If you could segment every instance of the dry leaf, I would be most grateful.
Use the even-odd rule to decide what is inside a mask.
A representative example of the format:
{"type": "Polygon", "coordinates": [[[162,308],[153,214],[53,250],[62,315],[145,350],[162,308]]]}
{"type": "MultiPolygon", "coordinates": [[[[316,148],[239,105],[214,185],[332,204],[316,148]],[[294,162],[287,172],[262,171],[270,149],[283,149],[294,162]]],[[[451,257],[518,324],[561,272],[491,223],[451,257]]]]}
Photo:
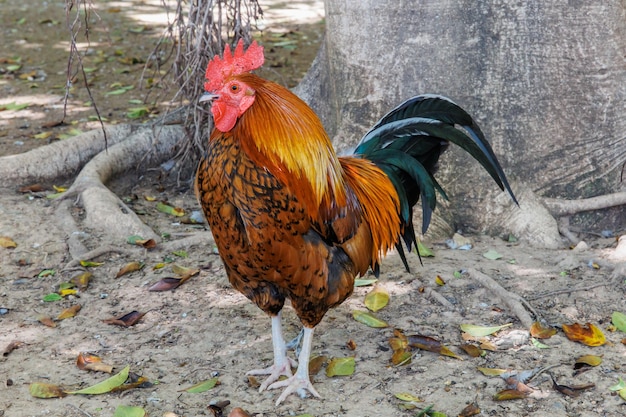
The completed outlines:
{"type": "Polygon", "coordinates": [[[317,356],[312,358],[311,358],[309,362],[309,376],[313,376],[317,374],[320,371],[324,364],[328,363],[328,358],[325,356],[317,356]]]}
{"type": "Polygon", "coordinates": [[[133,311],[121,317],[103,320],[104,323],[108,324],[117,325],[125,327],[129,327],[134,325],[147,313],[141,313],[137,311],[133,311]]]}
{"type": "Polygon", "coordinates": [[[84,353],[80,353],[77,359],[76,363],[77,367],[81,370],[86,370],[99,372],[112,373],[113,367],[109,365],[102,363],[101,358],[95,355],[88,354],[84,353]]]}
{"type": "Polygon", "coordinates": [[[118,278],[126,274],[137,271],[142,269],[145,265],[143,262],[139,262],[135,261],[136,262],[131,262],[122,267],[118,272],[114,278],[118,278]]]}
{"type": "Polygon", "coordinates": [[[56,328],[56,324],[49,316],[41,315],[37,317],[37,319],[40,323],[52,328],[56,328]]]}
{"type": "Polygon", "coordinates": [[[45,399],[46,398],[61,398],[67,396],[66,392],[60,387],[56,385],[45,383],[32,383],[29,387],[29,391],[32,397],[45,399]]]}
{"type": "Polygon", "coordinates": [[[419,335],[411,335],[407,337],[409,346],[414,347],[447,356],[452,357],[458,359],[462,359],[437,340],[433,338],[425,336],[419,335]]]}
{"type": "Polygon", "coordinates": [[[591,383],[582,385],[572,386],[561,385],[557,383],[554,377],[550,374],[553,384],[553,388],[557,391],[567,396],[575,398],[580,395],[581,391],[593,388],[595,388],[595,384],[591,383]]]}
{"type": "Polygon", "coordinates": [[[161,292],[166,291],[173,290],[182,284],[182,279],[173,277],[165,277],[160,280],[149,287],[147,291],[156,292],[161,292]]]}
{"type": "Polygon", "coordinates": [[[485,356],[486,352],[482,349],[474,345],[470,344],[463,344],[459,347],[462,349],[469,355],[472,357],[478,357],[485,356]]]}
{"type": "Polygon", "coordinates": [[[353,351],[356,350],[357,346],[355,341],[351,339],[347,342],[347,345],[348,349],[353,350],[353,351]]]}
{"type": "Polygon", "coordinates": [[[228,415],[228,417],[248,417],[251,415],[250,414],[246,412],[246,411],[239,407],[236,407],[235,409],[234,407],[228,415]]]}
{"type": "Polygon", "coordinates": [[[458,417],[469,417],[480,414],[481,412],[480,408],[474,403],[471,403],[462,410],[458,417]]]}
{"type": "Polygon", "coordinates": [[[2,355],[4,356],[2,357],[7,357],[11,352],[20,347],[24,344],[24,342],[18,341],[11,341],[4,350],[2,355]]]}
{"type": "Polygon", "coordinates": [[[557,333],[557,329],[548,327],[544,327],[538,322],[534,322],[531,327],[530,332],[531,336],[538,339],[546,339],[551,337],[557,333]]]}
{"type": "Polygon", "coordinates": [[[526,398],[527,394],[527,393],[513,389],[507,389],[501,391],[494,395],[493,399],[496,401],[504,401],[516,399],[521,399],[526,398]]]}
{"type": "Polygon", "coordinates": [[[58,315],[57,320],[63,320],[65,319],[74,317],[80,310],[81,309],[81,305],[80,304],[76,304],[66,309],[65,309],[58,315]]]}
{"type": "Polygon", "coordinates": [[[13,241],[10,237],[4,236],[0,236],[0,247],[9,248],[16,248],[17,246],[16,242],[13,241]]]}
{"type": "Polygon", "coordinates": [[[568,339],[590,346],[600,346],[606,343],[606,340],[604,335],[600,329],[591,323],[587,323],[585,327],[581,326],[578,322],[571,325],[563,324],[562,327],[568,339]]]}
{"type": "Polygon", "coordinates": [[[83,291],[87,289],[89,282],[89,281],[93,274],[87,271],[73,277],[70,281],[72,283],[80,290],[83,291]]]}
{"type": "Polygon", "coordinates": [[[46,190],[42,185],[37,183],[38,184],[34,184],[27,186],[22,187],[17,190],[21,193],[34,193],[46,191],[46,190]]]}

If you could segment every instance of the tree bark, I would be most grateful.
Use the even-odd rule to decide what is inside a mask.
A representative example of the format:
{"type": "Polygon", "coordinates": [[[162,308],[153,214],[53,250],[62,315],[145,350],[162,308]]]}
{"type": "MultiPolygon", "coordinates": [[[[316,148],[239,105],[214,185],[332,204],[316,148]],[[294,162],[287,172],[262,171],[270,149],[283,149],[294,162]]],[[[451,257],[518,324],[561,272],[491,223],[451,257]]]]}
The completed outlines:
{"type": "MultiPolygon", "coordinates": [[[[478,121],[492,145],[507,175],[541,196],[572,199],[585,198],[618,192],[622,185],[620,177],[626,158],[626,71],[623,58],[626,47],[626,8],[623,1],[585,2],[578,0],[559,2],[492,0],[481,2],[443,0],[402,1],[388,0],[326,0],[327,31],[324,44],[309,74],[297,91],[317,111],[340,149],[349,147],[384,113],[408,97],[422,93],[444,94],[462,106],[478,121]]],[[[479,166],[458,149],[452,149],[444,156],[439,178],[452,201],[451,208],[456,223],[484,231],[501,232],[501,225],[493,224],[494,197],[499,191],[479,166]]],[[[623,206],[603,213],[601,217],[587,214],[577,220],[595,227],[618,228],[626,214],[623,206]]]]}

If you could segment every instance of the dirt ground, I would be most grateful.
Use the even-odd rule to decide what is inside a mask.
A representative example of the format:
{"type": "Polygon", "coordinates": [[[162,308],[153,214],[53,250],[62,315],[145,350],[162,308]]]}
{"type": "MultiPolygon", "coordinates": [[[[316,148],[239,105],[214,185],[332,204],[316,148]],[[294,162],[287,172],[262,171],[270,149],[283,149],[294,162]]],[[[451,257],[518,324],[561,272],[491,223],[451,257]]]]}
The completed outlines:
{"type": "MultiPolygon", "coordinates": [[[[354,321],[352,311],[365,310],[364,297],[373,287],[359,287],[348,301],[328,313],[315,332],[313,355],[356,358],[355,373],[346,377],[327,377],[323,368],[311,379],[324,399],[301,399],[292,395],[279,407],[273,406],[279,391],[258,393],[245,375],[246,370],[270,365],[272,358],[269,318],[230,287],[215,248],[208,244],[189,247],[175,254],[156,247],[137,254],[108,253],[94,260],[103,264],[93,267],[66,267],[70,259],[65,235],[54,216],[56,202],[45,197],[57,186],[70,186],[71,178],[66,183],[45,184],[47,191],[23,194],[14,189],[0,188],[0,234],[17,242],[17,248],[0,248],[0,351],[16,340],[20,347],[0,357],[0,416],[111,416],[119,405],[142,406],[150,416],[212,416],[209,404],[228,399],[225,415],[238,406],[257,416],[414,416],[427,406],[448,416],[458,416],[469,403],[475,403],[486,416],[625,416],[626,402],[608,388],[626,376],[625,334],[610,328],[613,311],[626,312],[623,277],[613,277],[611,256],[616,239],[600,237],[601,230],[589,230],[586,249],[543,250],[495,237],[470,235],[471,250],[451,250],[442,239],[425,239],[436,255],[420,261],[411,254],[411,273],[405,272],[398,256],[392,252],[383,264],[378,285],[390,292],[389,304],[375,314],[390,325],[379,330],[354,321]],[[591,323],[602,329],[608,343],[593,348],[567,339],[562,331],[542,342],[550,348],[536,347],[505,303],[462,271],[472,269],[482,271],[508,290],[526,298],[544,322],[559,329],[562,324],[591,323]],[[98,355],[117,372],[129,364],[132,373],[146,377],[152,385],[119,393],[75,395],[54,399],[34,399],[29,392],[30,383],[45,382],[76,390],[104,380],[108,374],[78,370],[76,360],[81,351],[98,355]],[[409,364],[393,366],[389,339],[395,330],[437,338],[462,359],[416,349],[409,364]],[[495,344],[521,331],[512,347],[504,344],[480,357],[472,358],[460,350],[462,323],[493,326],[513,323],[490,341],[495,344]],[[530,382],[532,393],[524,399],[494,401],[494,394],[506,388],[503,378],[483,375],[477,367],[519,371],[550,367],[530,382]],[[165,277],[174,277],[173,264],[201,271],[174,291],[150,292],[147,287],[165,277]],[[93,274],[88,287],[59,301],[45,302],[44,297],[87,269],[93,274]],[[146,314],[132,327],[122,327],[102,322],[136,310],[146,314]],[[602,357],[602,364],[575,375],[574,360],[588,353],[602,357]],[[562,385],[595,384],[572,398],[554,390],[550,374],[562,385]],[[40,323],[42,317],[56,318],[62,310],[77,304],[83,306],[73,319],[55,320],[55,328],[40,323]],[[219,378],[219,385],[203,393],[184,392],[186,388],[213,377],[219,378]],[[130,262],[144,262],[143,269],[115,278],[119,270],[130,262]],[[412,405],[395,397],[406,392],[424,401],[412,405]],[[492,249],[502,256],[491,260],[483,255],[492,249]],[[428,295],[437,292],[445,302],[428,295]],[[438,275],[446,284],[436,284],[438,275]]],[[[3,39],[0,47],[0,113],[0,156],[22,152],[96,127],[84,88],[73,89],[65,125],[57,125],[63,110],[67,41],[62,3],[0,1],[3,39]],[[29,104],[20,110],[6,104],[29,104]]],[[[103,115],[111,122],[128,122],[128,114],[145,96],[136,82],[162,28],[163,14],[158,1],[109,2],[95,1],[102,22],[93,28],[91,52],[86,59],[95,99],[103,115]],[[131,85],[137,87],[120,94],[108,93],[131,85]]],[[[269,49],[270,73],[289,86],[298,82],[314,55],[323,30],[323,8],[319,0],[283,3],[271,1],[261,39],[269,49]]],[[[155,208],[159,200],[191,213],[199,207],[188,184],[177,185],[152,171],[140,177],[130,174],[117,179],[111,186],[158,233],[174,240],[202,230],[203,226],[185,224],[155,208]]],[[[90,249],[107,245],[127,247],[127,243],[106,241],[106,237],[83,229],[75,231],[90,249]]],[[[299,322],[288,306],[283,314],[287,339],[299,333],[299,322]]],[[[147,104],[154,116],[168,103],[164,101],[147,104]]],[[[78,206],[73,213],[79,221],[82,214],[78,206]]]]}

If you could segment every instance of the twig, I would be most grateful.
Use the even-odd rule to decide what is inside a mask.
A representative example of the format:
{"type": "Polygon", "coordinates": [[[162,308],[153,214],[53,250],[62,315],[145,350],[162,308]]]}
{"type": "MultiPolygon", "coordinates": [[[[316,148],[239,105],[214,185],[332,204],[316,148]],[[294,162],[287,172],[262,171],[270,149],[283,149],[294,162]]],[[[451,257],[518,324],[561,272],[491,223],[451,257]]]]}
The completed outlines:
{"type": "Polygon", "coordinates": [[[480,284],[492,292],[501,299],[503,303],[507,305],[511,311],[520,321],[525,328],[530,328],[535,320],[532,319],[528,312],[529,310],[537,319],[538,315],[528,302],[520,296],[505,289],[490,277],[483,273],[473,268],[468,270],[469,275],[480,284]]]}
{"type": "Polygon", "coordinates": [[[599,283],[589,286],[585,286],[574,288],[566,288],[532,296],[527,298],[528,301],[534,301],[543,298],[550,297],[563,294],[567,294],[579,291],[588,291],[592,289],[604,286],[611,285],[611,282],[602,282],[604,283],[599,283]]]}

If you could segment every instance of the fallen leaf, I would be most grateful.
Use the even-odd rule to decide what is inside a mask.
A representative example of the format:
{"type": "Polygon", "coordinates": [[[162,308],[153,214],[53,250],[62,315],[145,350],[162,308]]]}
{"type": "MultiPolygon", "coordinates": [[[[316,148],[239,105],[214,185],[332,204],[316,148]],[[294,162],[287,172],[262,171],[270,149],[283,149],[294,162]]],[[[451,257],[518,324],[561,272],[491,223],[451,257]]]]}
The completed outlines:
{"type": "Polygon", "coordinates": [[[434,257],[435,255],[433,251],[422,243],[421,240],[418,240],[416,250],[420,257],[434,257]]]}
{"type": "Polygon", "coordinates": [[[388,327],[388,324],[384,321],[376,317],[370,313],[365,311],[355,310],[352,313],[354,319],[359,322],[373,328],[381,328],[388,327]]]}
{"type": "Polygon", "coordinates": [[[72,306],[65,309],[58,315],[57,320],[63,320],[65,319],[74,317],[80,310],[81,309],[81,305],[80,304],[76,304],[72,306]]]}
{"type": "Polygon", "coordinates": [[[538,339],[546,339],[551,337],[557,333],[557,329],[549,327],[544,327],[538,322],[534,322],[531,326],[530,331],[530,335],[538,339]]]}
{"type": "Polygon", "coordinates": [[[147,415],[145,410],[142,407],[134,406],[118,405],[112,417],[144,417],[147,415]]]}
{"type": "Polygon", "coordinates": [[[145,116],[149,114],[150,114],[150,108],[146,106],[143,106],[139,107],[129,108],[127,114],[126,112],[126,116],[130,119],[137,119],[145,116]]]}
{"type": "Polygon", "coordinates": [[[581,326],[578,322],[571,325],[563,324],[562,327],[564,332],[569,340],[579,342],[588,346],[600,346],[606,343],[605,337],[601,330],[591,323],[587,323],[585,327],[581,326]]]}
{"type": "MultiPolygon", "coordinates": [[[[246,411],[239,407],[234,407],[228,415],[228,417],[250,417],[250,414],[246,412],[246,411]]],[[[303,417],[304,415],[300,416],[296,416],[299,417],[303,417]]]]}
{"type": "Polygon", "coordinates": [[[612,324],[619,330],[623,332],[626,332],[626,314],[616,311],[612,313],[612,324]]]}
{"type": "Polygon", "coordinates": [[[512,323],[508,323],[500,326],[481,326],[469,324],[461,324],[460,326],[461,330],[469,334],[474,337],[483,337],[495,333],[504,328],[508,327],[512,325],[512,323]]]}
{"type": "Polygon", "coordinates": [[[80,260],[79,262],[81,266],[86,267],[96,267],[100,266],[104,264],[103,262],[96,262],[92,261],[80,260]]]}
{"type": "Polygon", "coordinates": [[[458,416],[459,417],[469,417],[480,414],[481,412],[480,408],[474,403],[471,403],[464,408],[458,416]]]}
{"type": "Polygon", "coordinates": [[[404,350],[397,350],[392,354],[391,361],[394,366],[400,366],[405,365],[411,362],[412,358],[412,354],[410,351],[404,350]]]}
{"type": "Polygon", "coordinates": [[[452,357],[458,359],[462,359],[453,352],[439,341],[433,338],[427,336],[417,335],[408,335],[407,338],[409,346],[436,353],[446,356],[452,357]]]}
{"type": "Polygon", "coordinates": [[[491,249],[484,253],[483,252],[483,257],[484,257],[490,260],[497,260],[502,258],[502,255],[500,254],[496,251],[492,249],[491,249]]]}
{"type": "Polygon", "coordinates": [[[351,339],[347,342],[346,346],[347,346],[349,350],[356,350],[357,346],[355,341],[351,339]]]}
{"type": "Polygon", "coordinates": [[[22,187],[18,189],[18,192],[23,193],[35,193],[42,192],[46,190],[42,185],[37,183],[38,184],[34,184],[27,186],[22,187]]]}
{"type": "Polygon", "coordinates": [[[101,382],[89,387],[80,390],[74,391],[68,391],[67,394],[95,395],[109,392],[122,385],[128,378],[130,367],[131,366],[127,366],[117,374],[101,382]]]}
{"type": "Polygon", "coordinates": [[[20,347],[24,344],[24,342],[18,341],[11,341],[3,351],[2,356],[6,357],[12,352],[20,347]]]}
{"type": "Polygon", "coordinates": [[[531,342],[534,347],[541,349],[550,349],[553,347],[548,345],[547,345],[534,338],[531,338],[531,342]]]}
{"type": "Polygon", "coordinates": [[[50,398],[61,398],[66,396],[67,394],[63,389],[58,386],[53,384],[43,383],[35,382],[37,383],[31,383],[29,387],[29,392],[32,397],[37,398],[45,399],[50,398]]]}
{"type": "Polygon", "coordinates": [[[378,281],[378,279],[355,279],[354,285],[355,287],[368,286],[372,285],[378,281]]]}
{"type": "Polygon", "coordinates": [[[122,267],[118,272],[114,278],[118,278],[126,274],[137,271],[141,270],[145,265],[143,262],[134,261],[127,264],[122,267]]]}
{"type": "Polygon", "coordinates": [[[423,402],[424,400],[412,394],[404,392],[400,393],[397,393],[393,395],[398,399],[402,401],[409,402],[423,402]]]}
{"type": "Polygon", "coordinates": [[[380,286],[376,286],[373,290],[366,295],[364,301],[365,306],[371,311],[376,312],[383,308],[388,304],[389,300],[389,294],[384,288],[380,286]]]}
{"type": "Polygon", "coordinates": [[[87,289],[89,282],[89,281],[93,274],[87,271],[71,278],[70,282],[72,282],[79,290],[83,291],[87,289]]]}
{"type": "Polygon", "coordinates": [[[56,327],[56,323],[48,316],[44,315],[41,315],[37,317],[37,321],[49,327],[54,328],[56,327]]]}
{"type": "Polygon", "coordinates": [[[472,357],[481,357],[486,355],[486,351],[482,349],[475,345],[470,344],[465,344],[460,345],[461,350],[462,348],[466,353],[472,357]]]}
{"type": "Polygon", "coordinates": [[[567,396],[575,398],[579,396],[581,391],[587,390],[596,387],[593,383],[575,386],[571,386],[561,385],[557,383],[553,375],[550,374],[553,384],[553,388],[557,391],[567,396]]]}
{"type": "Polygon", "coordinates": [[[107,324],[118,325],[124,327],[129,327],[134,325],[147,313],[141,313],[137,311],[133,311],[121,317],[103,320],[103,322],[107,324]]]}
{"type": "Polygon", "coordinates": [[[0,247],[9,248],[15,248],[17,247],[17,243],[7,236],[0,236],[0,247]]]}
{"type": "Polygon", "coordinates": [[[602,357],[594,355],[585,355],[581,357],[577,359],[576,359],[574,368],[577,369],[577,368],[585,365],[593,367],[600,365],[602,362],[602,357]]]}
{"type": "Polygon", "coordinates": [[[215,377],[208,380],[203,381],[185,389],[181,390],[190,393],[200,393],[205,392],[213,388],[220,383],[217,377],[215,377]]]}
{"type": "Polygon", "coordinates": [[[99,372],[112,373],[113,367],[109,365],[102,363],[101,358],[95,355],[84,353],[80,353],[77,359],[76,364],[79,369],[82,370],[94,371],[99,372]]]}
{"type": "Polygon", "coordinates": [[[152,248],[156,247],[157,243],[154,239],[144,239],[140,236],[136,235],[132,235],[127,238],[127,242],[134,245],[141,246],[148,249],[152,249],[152,248]]]}
{"type": "Polygon", "coordinates": [[[321,369],[328,361],[328,358],[325,356],[316,356],[312,358],[311,358],[309,362],[309,376],[313,376],[317,374],[321,369]]]}
{"type": "Polygon", "coordinates": [[[330,360],[326,369],[326,377],[342,376],[346,376],[351,375],[355,372],[355,357],[344,357],[342,358],[334,358],[330,360]]]}
{"type": "Polygon", "coordinates": [[[503,401],[526,398],[528,394],[524,392],[514,389],[507,389],[499,392],[494,395],[493,400],[498,401],[503,401]]]}
{"type": "Polygon", "coordinates": [[[37,276],[38,278],[42,278],[50,276],[54,276],[56,273],[57,272],[53,269],[43,269],[37,276]]]}
{"type": "Polygon", "coordinates": [[[477,367],[477,371],[478,370],[486,376],[499,376],[507,372],[507,370],[503,369],[491,368],[477,367]]]}
{"type": "Polygon", "coordinates": [[[59,301],[63,299],[62,296],[56,293],[51,293],[44,296],[43,299],[44,302],[52,302],[59,301]]]}
{"type": "Polygon", "coordinates": [[[72,288],[66,288],[64,289],[60,289],[59,291],[59,295],[63,297],[65,297],[69,295],[73,295],[77,294],[77,290],[72,288]]]}
{"type": "Polygon", "coordinates": [[[148,291],[153,292],[161,292],[173,290],[180,286],[186,281],[181,278],[171,277],[165,277],[155,283],[148,288],[148,291]]]}
{"type": "Polygon", "coordinates": [[[437,275],[435,279],[435,281],[436,285],[440,286],[444,286],[446,284],[442,277],[439,275],[437,275]]]}
{"type": "Polygon", "coordinates": [[[170,206],[161,202],[159,202],[156,207],[158,211],[178,217],[182,217],[185,213],[183,209],[170,206]]]}

